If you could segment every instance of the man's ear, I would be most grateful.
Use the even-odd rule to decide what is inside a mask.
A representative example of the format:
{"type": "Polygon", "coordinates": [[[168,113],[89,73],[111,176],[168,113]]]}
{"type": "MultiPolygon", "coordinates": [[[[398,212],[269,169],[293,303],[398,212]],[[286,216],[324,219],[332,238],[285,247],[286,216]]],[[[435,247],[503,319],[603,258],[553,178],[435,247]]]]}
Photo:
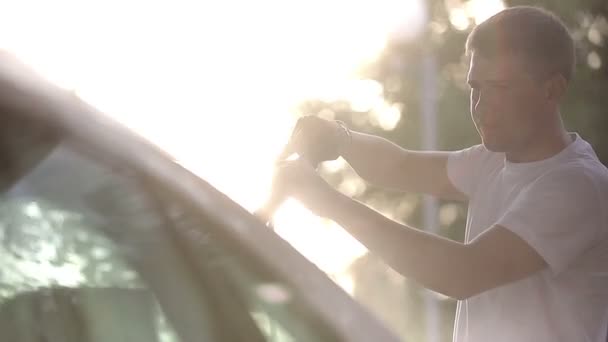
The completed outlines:
{"type": "Polygon", "coordinates": [[[559,104],[559,103],[565,95],[568,86],[568,82],[562,74],[556,73],[545,81],[545,94],[547,101],[551,102],[555,104],[559,104]]]}

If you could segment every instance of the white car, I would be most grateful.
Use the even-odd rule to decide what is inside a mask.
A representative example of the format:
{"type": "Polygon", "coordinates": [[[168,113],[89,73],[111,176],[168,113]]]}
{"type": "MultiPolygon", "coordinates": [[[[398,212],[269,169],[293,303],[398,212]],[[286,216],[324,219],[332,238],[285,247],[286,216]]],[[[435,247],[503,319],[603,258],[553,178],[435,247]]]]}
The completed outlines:
{"type": "Polygon", "coordinates": [[[249,213],[203,180],[182,167],[168,155],[82,101],[77,96],[42,79],[10,55],[0,54],[0,192],[0,263],[0,340],[13,342],[228,341],[398,341],[397,337],[328,278],[325,274],[249,213]]]}

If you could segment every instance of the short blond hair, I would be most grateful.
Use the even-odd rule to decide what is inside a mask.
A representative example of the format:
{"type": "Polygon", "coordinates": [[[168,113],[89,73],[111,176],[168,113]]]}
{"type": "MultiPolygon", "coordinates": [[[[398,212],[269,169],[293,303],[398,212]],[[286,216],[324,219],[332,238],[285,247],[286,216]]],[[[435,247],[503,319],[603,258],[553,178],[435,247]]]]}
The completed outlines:
{"type": "Polygon", "coordinates": [[[468,56],[475,52],[487,58],[491,58],[502,55],[514,54],[522,56],[526,62],[530,62],[531,72],[542,78],[546,78],[559,72],[568,82],[573,76],[576,62],[574,42],[565,24],[554,14],[546,10],[537,7],[523,6],[516,6],[501,11],[475,27],[469,35],[466,42],[466,49],[468,56]]]}

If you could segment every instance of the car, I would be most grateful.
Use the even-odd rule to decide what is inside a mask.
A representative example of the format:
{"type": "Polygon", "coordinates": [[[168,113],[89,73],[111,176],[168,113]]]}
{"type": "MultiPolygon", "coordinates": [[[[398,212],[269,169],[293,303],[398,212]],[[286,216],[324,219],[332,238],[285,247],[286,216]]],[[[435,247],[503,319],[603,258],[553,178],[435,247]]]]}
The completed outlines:
{"type": "Polygon", "coordinates": [[[0,54],[0,160],[1,164],[0,237],[0,329],[3,341],[20,342],[181,341],[398,341],[396,335],[339,287],[324,273],[250,213],[208,183],[185,168],[169,154],[82,100],[76,95],[49,82],[9,53],[0,54]]]}

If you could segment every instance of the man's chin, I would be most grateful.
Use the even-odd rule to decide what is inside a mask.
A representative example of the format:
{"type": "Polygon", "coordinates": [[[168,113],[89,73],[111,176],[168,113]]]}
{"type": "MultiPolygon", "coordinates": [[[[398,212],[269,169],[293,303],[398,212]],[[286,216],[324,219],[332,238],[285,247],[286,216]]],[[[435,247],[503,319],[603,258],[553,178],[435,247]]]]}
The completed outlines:
{"type": "Polygon", "coordinates": [[[502,145],[495,141],[490,141],[487,139],[482,139],[482,143],[486,149],[492,152],[498,152],[496,153],[505,152],[506,150],[505,146],[502,145]]]}

